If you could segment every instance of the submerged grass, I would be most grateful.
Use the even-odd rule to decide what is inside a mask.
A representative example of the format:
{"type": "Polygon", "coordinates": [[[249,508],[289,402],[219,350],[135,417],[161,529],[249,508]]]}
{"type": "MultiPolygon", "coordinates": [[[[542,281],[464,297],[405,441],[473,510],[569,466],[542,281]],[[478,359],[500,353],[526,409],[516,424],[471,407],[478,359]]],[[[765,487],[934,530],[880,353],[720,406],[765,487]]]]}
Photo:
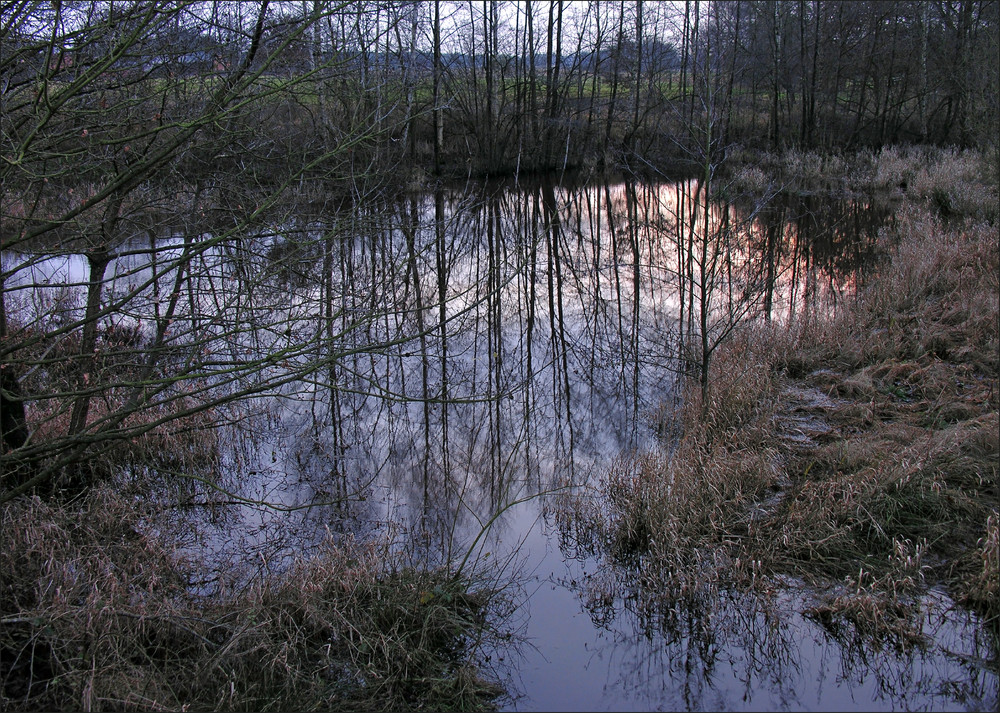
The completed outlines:
{"type": "Polygon", "coordinates": [[[484,614],[493,592],[442,571],[424,572],[405,568],[385,544],[330,540],[316,552],[285,571],[252,584],[220,583],[212,594],[195,594],[189,582],[200,570],[154,537],[141,534],[137,502],[126,494],[104,487],[93,489],[73,506],[48,504],[36,498],[20,498],[6,505],[0,515],[0,571],[5,572],[0,593],[0,708],[59,710],[210,710],[490,709],[501,690],[475,666],[477,638],[490,629],[484,614]]]}
{"type": "Polygon", "coordinates": [[[998,522],[1000,324],[1000,252],[996,232],[997,185],[983,182],[974,154],[889,151],[862,161],[862,169],[843,167],[844,175],[862,174],[869,189],[880,183],[904,194],[893,230],[883,233],[882,262],[864,279],[851,303],[824,317],[790,325],[749,324],[719,352],[712,366],[709,404],[701,404],[697,386],[689,390],[676,417],[682,428],[669,457],[642,456],[614,466],[597,496],[574,502],[571,511],[594,528],[619,563],[639,562],[644,589],[665,605],[731,588],[769,593],[789,576],[813,585],[819,600],[807,614],[830,626],[848,623],[859,636],[907,647],[921,640],[919,595],[932,586],[945,586],[956,601],[976,610],[986,631],[1000,629],[998,522]],[[951,196],[947,212],[940,205],[942,190],[951,196]]]}

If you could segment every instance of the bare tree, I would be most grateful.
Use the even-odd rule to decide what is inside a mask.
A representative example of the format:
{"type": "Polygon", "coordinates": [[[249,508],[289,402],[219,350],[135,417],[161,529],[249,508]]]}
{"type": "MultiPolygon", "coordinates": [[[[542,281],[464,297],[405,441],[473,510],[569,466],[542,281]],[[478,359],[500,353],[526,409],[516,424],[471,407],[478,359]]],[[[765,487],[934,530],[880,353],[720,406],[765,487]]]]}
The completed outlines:
{"type": "MultiPolygon", "coordinates": [[[[354,345],[346,336],[368,328],[382,307],[369,301],[365,312],[346,312],[343,302],[319,313],[342,316],[338,329],[314,331],[307,290],[292,299],[274,289],[274,280],[297,259],[321,245],[297,216],[320,196],[351,200],[379,188],[387,158],[374,150],[382,137],[403,131],[407,116],[383,99],[370,104],[362,92],[341,99],[350,110],[316,119],[317,106],[335,112],[326,100],[311,106],[308,100],[344,77],[356,77],[356,46],[321,32],[345,18],[340,3],[313,2],[295,16],[268,6],[205,6],[195,2],[130,3],[57,6],[26,2],[3,16],[3,41],[18,50],[3,55],[2,231],[3,267],[0,276],[0,359],[5,375],[4,398],[29,407],[32,435],[0,456],[3,500],[43,485],[85,488],[100,467],[91,454],[137,443],[143,438],[184,438],[203,426],[237,417],[240,402],[321,373],[352,350],[380,349],[379,340],[354,345]]],[[[377,39],[387,37],[392,25],[381,20],[363,29],[377,39]]]]}

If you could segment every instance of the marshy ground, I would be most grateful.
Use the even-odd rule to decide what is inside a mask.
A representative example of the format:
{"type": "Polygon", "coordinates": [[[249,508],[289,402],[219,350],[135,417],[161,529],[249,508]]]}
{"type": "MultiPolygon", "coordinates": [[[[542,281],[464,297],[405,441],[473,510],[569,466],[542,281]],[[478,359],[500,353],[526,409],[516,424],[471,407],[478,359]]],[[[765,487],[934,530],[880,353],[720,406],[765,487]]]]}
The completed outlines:
{"type": "MultiPolygon", "coordinates": [[[[998,299],[998,251],[995,185],[981,184],[968,154],[885,151],[869,174],[878,185],[895,189],[897,204],[894,226],[882,231],[879,263],[861,276],[854,298],[829,312],[805,314],[792,323],[750,323],[716,353],[707,403],[695,389],[686,392],[683,405],[669,415],[679,435],[665,455],[626,459],[611,470],[600,491],[570,500],[565,515],[592,529],[616,562],[637,564],[652,606],[669,608],[675,602],[708,601],[722,590],[755,591],[766,597],[793,581],[808,589],[812,603],[804,613],[832,630],[847,627],[869,644],[889,643],[903,649],[923,643],[921,596],[943,588],[954,601],[977,612],[994,654],[982,665],[997,672],[998,595],[998,469],[1000,465],[998,299]]],[[[819,158],[785,157],[799,172],[810,164],[817,176],[819,158]]]]}
{"type": "MultiPolygon", "coordinates": [[[[746,324],[713,357],[708,400],[694,384],[679,407],[666,415],[674,438],[660,455],[625,458],[610,465],[600,488],[563,499],[559,516],[615,561],[642,571],[636,582],[649,606],[667,609],[679,602],[711,609],[711,599],[726,590],[766,601],[786,586],[800,586],[810,593],[804,614],[832,630],[849,630],[870,646],[921,646],[921,597],[935,588],[976,613],[993,652],[976,664],[997,671],[1000,514],[998,510],[1000,337],[996,178],[983,177],[983,158],[975,154],[914,149],[847,161],[789,154],[763,167],[786,175],[788,191],[822,179],[839,190],[895,192],[896,220],[882,234],[879,263],[859,276],[855,297],[831,311],[805,314],[794,322],[746,324]]],[[[386,543],[331,539],[324,547],[269,577],[218,579],[209,587],[192,585],[204,574],[201,564],[158,533],[156,497],[134,481],[130,487],[97,487],[69,502],[32,495],[14,498],[0,509],[0,708],[96,709],[491,708],[502,691],[480,664],[482,651],[503,645],[503,583],[483,574],[414,570],[386,543]]],[[[171,442],[184,454],[192,450],[186,442],[171,442]]],[[[760,168],[750,178],[769,180],[760,168]]]]}

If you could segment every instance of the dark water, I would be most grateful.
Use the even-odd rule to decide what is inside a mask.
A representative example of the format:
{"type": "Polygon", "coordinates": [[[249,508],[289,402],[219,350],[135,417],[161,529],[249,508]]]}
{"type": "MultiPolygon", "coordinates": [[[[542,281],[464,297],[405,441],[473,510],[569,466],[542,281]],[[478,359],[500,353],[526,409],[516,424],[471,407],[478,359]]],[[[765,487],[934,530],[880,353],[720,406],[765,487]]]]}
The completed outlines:
{"type": "Polygon", "coordinates": [[[927,647],[902,652],[888,643],[881,647],[847,633],[836,636],[800,613],[810,605],[810,590],[791,580],[768,602],[737,592],[720,592],[707,607],[679,607],[664,613],[643,607],[644,596],[629,580],[629,575],[588,558],[573,557],[567,547],[558,547],[558,526],[539,523],[521,547],[527,552],[525,566],[531,573],[521,618],[530,646],[523,646],[514,666],[523,696],[508,706],[516,710],[993,710],[996,699],[996,674],[986,671],[980,657],[990,650],[990,642],[977,639],[975,620],[938,592],[923,600],[924,631],[932,641],[927,647]]]}
{"type": "MultiPolygon", "coordinates": [[[[888,212],[883,206],[815,196],[713,203],[705,213],[696,182],[674,184],[520,185],[474,186],[285,219],[269,231],[202,250],[189,282],[192,297],[178,319],[230,365],[268,354],[286,354],[246,380],[276,379],[297,369],[308,375],[218,408],[215,415],[230,422],[218,469],[235,495],[270,505],[215,508],[188,545],[248,568],[278,568],[331,533],[388,537],[419,566],[467,562],[507,585],[516,605],[504,624],[517,636],[509,648],[484,652],[513,695],[503,704],[513,710],[964,710],[996,707],[998,676],[980,663],[990,649],[974,620],[938,593],[924,600],[927,649],[900,651],[833,634],[802,614],[812,593],[795,582],[778,583],[769,602],[723,590],[710,606],[662,611],[650,606],[635,573],[604,561],[559,513],[557,493],[596,484],[616,458],[662,449],[658,418],[677,398],[677,379],[697,361],[683,347],[700,328],[703,304],[713,334],[742,319],[798,320],[834,308],[862,279],[888,212]],[[705,223],[719,239],[702,246],[705,223]]],[[[5,254],[6,283],[22,285],[26,305],[53,304],[55,292],[80,289],[87,273],[80,255],[40,260],[5,254]]],[[[155,267],[140,241],[123,246],[110,268],[106,299],[127,295],[133,320],[147,319],[157,303],[147,282],[155,267]]],[[[156,258],[164,265],[182,248],[183,235],[161,240],[156,258]]],[[[166,288],[175,273],[165,269],[153,283],[166,288]]]]}

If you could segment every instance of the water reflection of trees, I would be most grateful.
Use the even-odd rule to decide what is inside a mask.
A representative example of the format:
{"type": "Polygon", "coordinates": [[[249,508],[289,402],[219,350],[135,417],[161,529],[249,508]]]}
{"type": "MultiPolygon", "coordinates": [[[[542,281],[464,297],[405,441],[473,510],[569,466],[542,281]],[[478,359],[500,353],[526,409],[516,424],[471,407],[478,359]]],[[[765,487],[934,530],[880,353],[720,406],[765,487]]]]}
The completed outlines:
{"type": "MultiPolygon", "coordinates": [[[[517,499],[589,478],[620,453],[657,447],[652,415],[675,393],[685,333],[690,333],[691,271],[684,252],[696,183],[567,185],[538,181],[515,185],[487,185],[322,206],[289,206],[257,232],[142,237],[116,247],[98,278],[82,256],[61,256],[71,277],[56,280],[52,255],[4,255],[9,315],[51,337],[88,322],[84,295],[95,292],[98,331],[122,324],[136,328],[136,342],[114,346],[122,359],[135,358],[154,379],[141,392],[143,409],[169,405],[184,396],[226,431],[206,465],[208,485],[193,488],[185,502],[214,507],[218,546],[254,553],[276,564],[334,532],[388,532],[422,564],[454,562],[486,524],[499,531],[516,526],[500,513],[517,499]],[[218,508],[226,503],[242,503],[238,515],[218,508]]],[[[614,567],[615,578],[592,581],[580,592],[596,626],[609,628],[637,658],[622,671],[658,671],[665,697],[683,691],[676,705],[708,705],[720,657],[735,647],[744,653],[746,686],[758,678],[795,701],[781,676],[797,668],[791,626],[760,601],[674,601],[668,608],[644,587],[639,573],[614,567]]],[[[776,198],[770,202],[713,207],[720,226],[745,229],[728,235],[727,276],[737,272],[753,308],[741,314],[781,318],[824,307],[824,287],[842,290],[875,243],[879,211],[858,203],[776,198]]],[[[105,370],[93,394],[137,393],[132,372],[105,370]]],[[[567,556],[598,554],[600,542],[584,528],[560,539],[567,556]]],[[[89,427],[93,435],[131,436],[112,414],[89,427]]],[[[200,470],[161,467],[163,476],[189,478],[200,470]]],[[[29,377],[34,404],[53,397],[29,377]]],[[[51,362],[29,356],[38,378],[51,362]]]]}
{"type": "MultiPolygon", "coordinates": [[[[672,392],[685,330],[685,236],[692,235],[686,214],[697,183],[557,185],[540,180],[516,185],[480,185],[396,198],[362,196],[323,203],[309,187],[273,206],[269,222],[253,232],[196,233],[197,226],[178,226],[175,236],[147,235],[114,247],[96,275],[93,259],[58,251],[72,276],[52,282],[53,252],[4,256],[11,318],[26,342],[7,341],[28,365],[31,402],[52,404],[38,430],[53,436],[69,418],[69,436],[49,439],[21,457],[49,463],[57,453],[76,459],[81,438],[129,438],[121,415],[105,414],[95,421],[82,410],[83,398],[124,399],[138,409],[168,408],[188,398],[196,410],[266,443],[255,462],[242,461],[225,473],[232,481],[290,481],[289,490],[303,497],[302,480],[332,501],[356,500],[372,487],[393,487],[441,530],[453,530],[458,512],[494,512],[515,497],[573,480],[594,463],[653,442],[648,418],[672,392]],[[43,383],[46,341],[86,326],[94,327],[84,341],[122,326],[136,330],[135,341],[104,345],[141,365],[138,372],[102,371],[74,401],[73,413],[59,411],[58,391],[43,383]],[[293,454],[270,460],[271,451],[293,454]]],[[[731,237],[730,273],[752,266],[768,275],[767,290],[754,292],[755,312],[811,300],[817,272],[834,277],[843,265],[830,256],[867,253],[875,235],[868,220],[879,215],[861,204],[776,203],[712,208],[730,228],[745,226],[746,233],[731,237]]]]}
{"type": "Polygon", "coordinates": [[[868,633],[851,628],[828,629],[798,612],[808,609],[814,595],[799,583],[784,580],[759,591],[736,591],[721,583],[684,596],[668,597],[650,585],[641,558],[627,563],[610,559],[601,545],[568,518],[555,517],[563,555],[588,564],[589,575],[559,580],[558,584],[574,592],[596,628],[608,633],[594,640],[591,656],[609,660],[608,671],[619,677],[608,684],[638,709],[704,710],[709,709],[854,709],[862,700],[885,710],[964,707],[988,710],[996,700],[996,675],[982,659],[991,649],[967,614],[943,601],[925,602],[925,632],[930,638],[922,645],[900,645],[891,641],[873,641],[868,633]]]}
{"type": "MultiPolygon", "coordinates": [[[[445,193],[406,198],[371,249],[403,267],[371,270],[372,282],[402,277],[404,287],[380,322],[383,342],[394,334],[407,340],[385,354],[361,353],[346,371],[354,379],[313,395],[313,429],[327,422],[349,424],[353,434],[342,443],[348,468],[341,476],[359,484],[358,473],[380,473],[368,496],[380,502],[374,517],[397,521],[417,560],[431,563],[455,557],[490,517],[521,496],[583,479],[615,454],[653,444],[648,416],[669,396],[677,373],[680,251],[665,216],[676,220],[678,211],[664,210],[664,191],[685,197],[678,187],[608,185],[563,189],[539,183],[515,191],[492,188],[473,200],[445,193]],[[339,413],[327,418],[317,403],[339,413]]],[[[635,570],[614,566],[584,584],[580,596],[595,625],[607,629],[616,643],[608,656],[634,655],[623,667],[623,690],[647,690],[650,679],[664,683],[646,695],[664,697],[673,707],[699,708],[766,689],[774,701],[799,702],[805,668],[800,641],[809,624],[777,602],[715,588],[709,598],[699,595],[665,604],[635,570]],[[718,683],[719,671],[732,667],[741,690],[718,683]]],[[[835,304],[831,296],[851,283],[839,270],[858,267],[834,259],[847,244],[861,257],[872,250],[881,213],[849,203],[819,211],[790,199],[789,205],[754,207],[752,218],[729,217],[729,225],[747,225],[739,239],[755,290],[754,314],[784,319],[835,304]]],[[[566,556],[598,554],[599,538],[580,527],[569,537],[560,529],[560,543],[566,556]]],[[[357,286],[358,268],[340,270],[357,286]]],[[[505,528],[503,517],[491,527],[505,528]]]]}

